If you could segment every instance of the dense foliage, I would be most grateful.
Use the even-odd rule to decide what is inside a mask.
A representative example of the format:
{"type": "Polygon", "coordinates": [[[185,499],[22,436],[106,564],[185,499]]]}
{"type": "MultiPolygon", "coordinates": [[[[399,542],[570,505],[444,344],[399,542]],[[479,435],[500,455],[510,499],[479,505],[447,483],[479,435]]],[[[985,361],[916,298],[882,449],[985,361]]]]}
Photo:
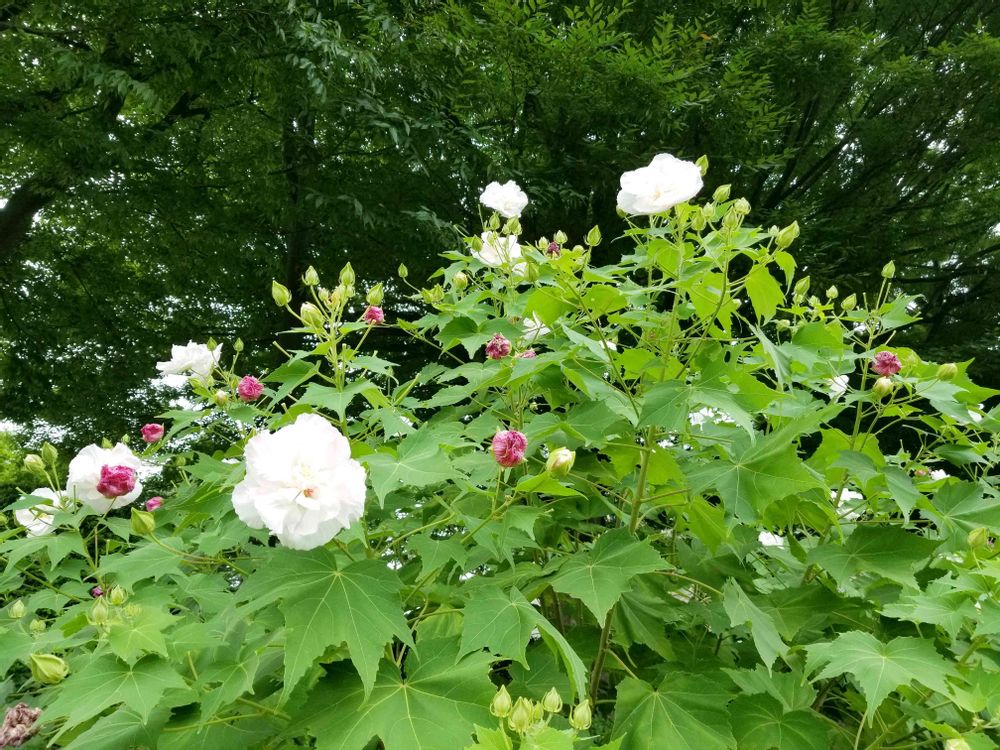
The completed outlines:
{"type": "MultiPolygon", "coordinates": [[[[383,277],[385,261],[406,262],[420,279],[433,270],[437,253],[454,241],[449,224],[472,225],[476,192],[496,175],[515,176],[535,197],[527,219],[540,233],[555,225],[577,234],[617,220],[608,186],[624,168],[665,149],[688,157],[712,153],[714,183],[744,184],[755,224],[802,224],[801,262],[823,288],[833,280],[874,296],[886,257],[897,259],[897,285],[919,298],[922,321],[899,330],[908,343],[939,359],[977,359],[980,379],[996,387],[997,364],[997,146],[1000,6],[990,0],[871,0],[676,2],[483,2],[186,0],[167,4],[113,0],[8,0],[0,3],[0,278],[0,416],[51,437],[73,450],[103,434],[121,435],[154,414],[163,397],[149,386],[144,365],[177,341],[244,338],[259,369],[275,367],[278,354],[264,346],[291,321],[257,302],[274,276],[305,300],[299,279],[310,263],[329,276],[349,259],[366,282],[383,277]]],[[[388,336],[378,344],[404,367],[428,354],[404,337],[388,336]]],[[[604,252],[628,253],[619,242],[604,252]]]]}
{"type": "MultiPolygon", "coordinates": [[[[485,215],[486,229],[444,255],[449,264],[406,302],[423,310],[415,321],[398,318],[401,296],[370,290],[364,316],[350,312],[357,281],[351,266],[333,278],[306,271],[307,304],[289,307],[305,345],[259,383],[245,374],[236,341],[208,347],[177,348],[161,371],[192,371],[190,408],[166,413],[166,433],[147,427],[143,462],[163,467],[161,499],[137,484],[125,446],[97,473],[110,448],[88,447],[68,465],[71,498],[31,535],[7,531],[0,587],[11,600],[0,622],[0,663],[5,701],[39,709],[37,741],[80,750],[143,747],[559,750],[576,748],[745,750],[914,747],[949,741],[949,748],[992,748],[1000,737],[1000,613],[996,601],[1000,504],[995,477],[1000,413],[982,404],[997,393],[972,383],[967,362],[936,364],[893,342],[898,330],[912,323],[912,298],[892,292],[892,263],[866,305],[846,289],[816,289],[796,271],[796,224],[764,231],[746,224],[748,204],[720,187],[710,200],[664,206],[655,179],[646,194],[618,200],[654,215],[627,223],[623,257],[609,256],[599,230],[519,242],[521,196],[512,186],[500,197],[512,216],[485,215]],[[389,327],[439,352],[408,379],[368,342],[389,327]],[[185,448],[209,430],[235,436],[229,449],[210,454],[185,448]],[[362,519],[354,523],[359,475],[370,486],[362,519]]],[[[32,463],[57,491],[65,487],[66,461],[50,449],[32,463]]],[[[286,306],[292,294],[276,282],[273,297],[286,306]]],[[[701,178],[682,164],[692,196],[701,178]]]]}

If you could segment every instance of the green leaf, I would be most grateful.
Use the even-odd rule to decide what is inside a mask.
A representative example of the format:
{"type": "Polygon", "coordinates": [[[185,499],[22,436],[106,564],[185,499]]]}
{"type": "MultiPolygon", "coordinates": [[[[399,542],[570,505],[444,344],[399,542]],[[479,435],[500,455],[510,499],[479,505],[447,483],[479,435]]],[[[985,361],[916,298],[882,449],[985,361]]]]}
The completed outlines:
{"type": "Polygon", "coordinates": [[[905,593],[895,602],[882,607],[882,613],[887,616],[918,623],[925,623],[940,626],[954,641],[966,620],[980,620],[979,616],[967,592],[953,590],[946,582],[934,581],[928,585],[925,591],[916,593],[905,593]]]}
{"type": "Polygon", "coordinates": [[[809,562],[821,565],[842,585],[857,573],[872,573],[914,589],[918,586],[913,576],[915,570],[925,566],[938,543],[894,526],[883,527],[867,525],[856,528],[843,545],[831,543],[814,548],[809,554],[809,562]]]}
{"type": "Polygon", "coordinates": [[[814,681],[849,673],[857,679],[867,703],[866,715],[870,726],[876,710],[891,692],[914,681],[946,695],[950,691],[945,678],[954,674],[953,666],[939,655],[932,641],[913,637],[898,637],[887,643],[883,643],[867,632],[849,631],[838,636],[834,641],[807,646],[807,670],[811,672],[821,665],[825,665],[814,681]]]}
{"type": "Polygon", "coordinates": [[[61,686],[54,700],[45,710],[47,720],[65,718],[60,734],[113,706],[123,704],[134,711],[143,723],[147,722],[166,690],[188,687],[180,675],[163,659],[152,655],[131,666],[125,664],[110,654],[93,660],[79,671],[70,675],[61,686]]]}
{"type": "Polygon", "coordinates": [[[123,619],[112,623],[108,630],[108,642],[113,652],[126,662],[133,663],[141,655],[147,653],[156,653],[164,656],[168,655],[167,645],[163,633],[177,618],[150,605],[143,605],[139,615],[127,616],[123,619]]]}
{"type": "Polygon", "coordinates": [[[352,661],[360,676],[366,692],[372,689],[385,646],[398,637],[405,644],[412,645],[399,594],[401,583],[395,573],[379,560],[360,560],[340,569],[333,553],[323,548],[305,552],[278,548],[270,557],[241,593],[257,609],[279,598],[286,625],[285,663],[283,700],[328,647],[346,643],[352,661]]]}
{"type": "Polygon", "coordinates": [[[381,504],[389,493],[404,487],[424,487],[439,483],[455,477],[456,473],[448,457],[441,448],[434,429],[424,429],[406,438],[399,444],[397,457],[387,453],[374,453],[359,458],[368,468],[373,488],[381,504]]]}
{"type": "Polygon", "coordinates": [[[315,406],[334,412],[341,420],[345,419],[346,411],[350,404],[356,396],[369,389],[378,390],[369,380],[360,379],[352,382],[342,389],[335,388],[314,383],[309,384],[298,403],[315,406]]]}
{"type": "Polygon", "coordinates": [[[496,690],[489,678],[491,656],[478,652],[458,659],[458,642],[452,639],[422,641],[419,655],[411,650],[404,663],[405,678],[393,662],[383,661],[370,696],[352,674],[342,669],[335,669],[314,688],[304,712],[293,718],[294,725],[303,727],[316,739],[317,750],[365,750],[377,736],[387,750],[454,750],[470,743],[475,726],[494,724],[487,708],[496,690]]]}
{"type": "Polygon", "coordinates": [[[766,694],[778,701],[786,711],[796,711],[810,708],[816,697],[816,691],[808,682],[800,671],[788,672],[770,672],[761,665],[756,665],[754,670],[725,669],[724,671],[737,686],[740,692],[747,695],[766,694]]]}
{"type": "Polygon", "coordinates": [[[623,593],[631,589],[631,580],[637,575],[664,569],[668,567],[657,552],[646,542],[636,542],[625,529],[616,529],[604,533],[590,550],[574,554],[562,565],[552,583],[553,590],[579,598],[602,624],[611,608],[623,593]]]}
{"type": "Polygon", "coordinates": [[[719,676],[670,673],[656,689],[643,681],[628,676],[618,685],[613,737],[622,739],[621,750],[727,750],[731,750],[736,747],[729,725],[728,715],[724,707],[731,695],[723,687],[727,682],[719,676]]]}
{"type": "Polygon", "coordinates": [[[464,750],[513,750],[512,741],[505,731],[498,729],[489,729],[477,725],[475,728],[476,742],[470,745],[466,746],[464,750]]]}
{"type": "Polygon", "coordinates": [[[640,427],[655,426],[667,432],[681,432],[687,429],[690,406],[690,387],[679,381],[673,380],[654,384],[644,396],[638,426],[640,427]]]}
{"type": "Polygon", "coordinates": [[[531,603],[515,588],[507,595],[498,589],[492,589],[472,597],[463,608],[463,626],[460,655],[486,648],[492,653],[518,662],[527,667],[525,650],[539,619],[544,619],[531,603]]]}
{"type": "Polygon", "coordinates": [[[521,745],[519,750],[574,750],[573,735],[566,731],[561,731],[548,725],[536,733],[527,735],[521,745]]]}
{"type": "Polygon", "coordinates": [[[741,750],[828,750],[830,744],[826,736],[827,727],[813,711],[801,710],[786,712],[778,701],[767,695],[743,695],[733,700],[729,707],[732,730],[741,750]]]}
{"type": "Polygon", "coordinates": [[[763,321],[773,317],[779,304],[784,303],[784,294],[780,286],[765,266],[761,265],[755,265],[746,278],[746,290],[758,318],[763,321]]]}
{"type": "Polygon", "coordinates": [[[220,709],[234,701],[245,693],[253,694],[253,683],[259,664],[259,656],[251,651],[233,660],[218,661],[199,674],[199,682],[204,685],[215,685],[205,693],[201,706],[201,713],[203,720],[209,720],[218,714],[220,709]]]}
{"type": "Polygon", "coordinates": [[[67,750],[121,750],[121,748],[146,747],[157,747],[157,738],[170,713],[167,707],[157,707],[146,720],[136,711],[126,708],[120,708],[110,714],[101,717],[90,727],[74,739],[66,746],[67,750]]]}
{"type": "Polygon", "coordinates": [[[779,636],[772,618],[753,603],[734,579],[729,579],[723,587],[723,605],[732,626],[749,625],[754,643],[766,667],[770,670],[776,658],[785,653],[786,647],[779,636]]]}
{"type": "Polygon", "coordinates": [[[667,603],[670,599],[663,581],[664,576],[649,575],[637,576],[632,589],[623,594],[614,611],[614,641],[626,646],[637,644],[645,645],[668,661],[674,657],[674,652],[666,633],[665,625],[669,620],[670,607],[667,603]]]}
{"type": "Polygon", "coordinates": [[[977,528],[985,528],[996,534],[1000,532],[1000,498],[993,497],[984,498],[981,485],[953,480],[949,480],[939,488],[932,501],[932,507],[927,510],[944,539],[961,538],[955,541],[963,544],[968,533],[977,528]]]}

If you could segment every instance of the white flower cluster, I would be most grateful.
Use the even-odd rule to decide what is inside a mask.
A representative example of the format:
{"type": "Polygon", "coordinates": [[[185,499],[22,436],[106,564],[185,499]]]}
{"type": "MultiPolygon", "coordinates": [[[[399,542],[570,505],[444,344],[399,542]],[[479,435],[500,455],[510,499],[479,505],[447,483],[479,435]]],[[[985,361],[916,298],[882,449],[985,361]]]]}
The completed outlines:
{"type": "Polygon", "coordinates": [[[267,528],[285,547],[306,550],[321,546],[361,517],[364,510],[366,471],[351,455],[349,442],[343,434],[318,414],[301,414],[293,423],[274,432],[263,432],[250,439],[245,447],[246,477],[233,489],[232,502],[237,515],[251,528],[267,528]]]}
{"type": "Polygon", "coordinates": [[[190,375],[203,382],[208,382],[211,378],[212,371],[218,363],[220,359],[222,348],[221,343],[211,350],[207,345],[191,341],[186,345],[173,345],[171,349],[171,360],[159,362],[155,366],[165,376],[183,376],[190,375]]]}

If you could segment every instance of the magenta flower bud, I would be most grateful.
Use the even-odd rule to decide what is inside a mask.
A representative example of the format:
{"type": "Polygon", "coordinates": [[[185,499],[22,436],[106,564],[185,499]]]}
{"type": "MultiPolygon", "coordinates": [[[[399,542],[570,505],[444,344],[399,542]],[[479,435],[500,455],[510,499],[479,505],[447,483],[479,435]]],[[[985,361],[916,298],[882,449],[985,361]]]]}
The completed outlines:
{"type": "Polygon", "coordinates": [[[918,477],[924,477],[928,476],[928,471],[925,469],[917,469],[914,471],[914,475],[918,477]]]}
{"type": "Polygon", "coordinates": [[[252,376],[247,375],[242,378],[238,384],[237,391],[239,398],[243,401],[248,403],[257,400],[263,393],[264,388],[262,384],[259,380],[252,376]]]}
{"type": "Polygon", "coordinates": [[[163,425],[156,423],[151,423],[144,425],[141,429],[142,439],[147,443],[151,444],[159,441],[163,438],[165,431],[163,425]]]}
{"type": "Polygon", "coordinates": [[[519,358],[523,358],[528,359],[537,357],[537,353],[532,349],[530,348],[516,355],[519,358]]]}
{"type": "Polygon", "coordinates": [[[546,251],[549,256],[555,257],[559,257],[561,253],[561,247],[559,243],[554,241],[549,243],[546,251]]]}
{"type": "Polygon", "coordinates": [[[96,488],[99,493],[105,497],[111,499],[126,495],[135,488],[136,480],[136,473],[134,469],[121,465],[114,466],[104,465],[101,469],[100,479],[96,488]]]}
{"type": "Polygon", "coordinates": [[[902,365],[897,355],[889,351],[881,351],[876,354],[873,361],[872,368],[876,373],[882,376],[889,376],[897,374],[901,369],[902,365]]]}
{"type": "Polygon", "coordinates": [[[496,333],[486,346],[486,353],[487,357],[494,360],[498,360],[510,354],[512,347],[510,341],[505,338],[502,334],[496,333]]]}
{"type": "Polygon", "coordinates": [[[518,465],[524,460],[527,446],[527,438],[522,432],[511,430],[503,430],[497,432],[493,438],[491,448],[496,461],[503,467],[508,468],[518,465]]]}
{"type": "Polygon", "coordinates": [[[145,506],[146,511],[151,512],[155,511],[163,505],[163,498],[159,496],[155,496],[146,501],[145,506]]]}
{"type": "Polygon", "coordinates": [[[379,325],[383,323],[385,319],[384,312],[381,307],[373,305],[369,305],[362,316],[364,321],[371,325],[379,325]]]}
{"type": "Polygon", "coordinates": [[[94,598],[98,598],[103,596],[104,592],[101,586],[98,585],[93,587],[90,591],[91,596],[94,598]]]}

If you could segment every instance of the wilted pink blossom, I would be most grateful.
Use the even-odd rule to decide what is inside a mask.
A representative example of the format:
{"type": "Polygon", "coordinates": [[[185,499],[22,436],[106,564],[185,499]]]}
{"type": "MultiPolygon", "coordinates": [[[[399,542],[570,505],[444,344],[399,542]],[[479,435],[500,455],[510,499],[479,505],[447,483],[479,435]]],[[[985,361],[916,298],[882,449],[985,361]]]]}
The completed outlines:
{"type": "Polygon", "coordinates": [[[379,325],[383,323],[385,319],[384,312],[381,307],[373,305],[369,305],[362,316],[364,321],[371,325],[379,325]]]}
{"type": "Polygon", "coordinates": [[[509,468],[517,465],[524,460],[527,443],[527,438],[523,433],[513,430],[503,430],[496,433],[492,441],[491,449],[496,460],[501,466],[509,468]]]}
{"type": "Polygon", "coordinates": [[[554,241],[549,243],[546,251],[549,256],[555,257],[559,257],[561,253],[561,245],[557,242],[554,241]]]}
{"type": "Polygon", "coordinates": [[[498,360],[510,354],[512,347],[510,341],[505,338],[502,334],[496,333],[486,346],[486,355],[491,359],[498,360]]]}
{"type": "Polygon", "coordinates": [[[876,373],[882,376],[889,376],[894,375],[900,371],[902,366],[900,361],[895,353],[888,351],[881,351],[876,354],[873,361],[872,368],[876,373]]]}
{"type": "Polygon", "coordinates": [[[145,506],[146,511],[151,512],[155,511],[163,505],[163,498],[159,496],[155,496],[146,501],[145,506]]]}
{"type": "Polygon", "coordinates": [[[101,467],[100,479],[96,488],[99,493],[109,499],[129,494],[136,487],[136,471],[128,466],[120,465],[113,466],[105,465],[101,467]]]}
{"type": "Polygon", "coordinates": [[[533,349],[529,348],[515,356],[519,358],[523,358],[528,359],[537,357],[537,353],[533,349]]]}
{"type": "Polygon", "coordinates": [[[263,393],[264,388],[262,383],[253,376],[247,375],[242,378],[238,384],[237,391],[239,398],[243,401],[248,403],[257,400],[263,393]]]}
{"type": "Polygon", "coordinates": [[[163,438],[165,431],[163,425],[156,423],[151,423],[144,425],[141,429],[142,438],[145,442],[150,444],[158,442],[163,438]]]}
{"type": "Polygon", "coordinates": [[[9,748],[18,747],[27,742],[37,729],[35,723],[42,712],[39,708],[30,708],[26,703],[19,703],[6,711],[0,731],[0,748],[9,748]]]}
{"type": "Polygon", "coordinates": [[[101,586],[98,585],[93,587],[90,591],[91,596],[94,598],[98,598],[103,596],[104,592],[101,586]]]}

